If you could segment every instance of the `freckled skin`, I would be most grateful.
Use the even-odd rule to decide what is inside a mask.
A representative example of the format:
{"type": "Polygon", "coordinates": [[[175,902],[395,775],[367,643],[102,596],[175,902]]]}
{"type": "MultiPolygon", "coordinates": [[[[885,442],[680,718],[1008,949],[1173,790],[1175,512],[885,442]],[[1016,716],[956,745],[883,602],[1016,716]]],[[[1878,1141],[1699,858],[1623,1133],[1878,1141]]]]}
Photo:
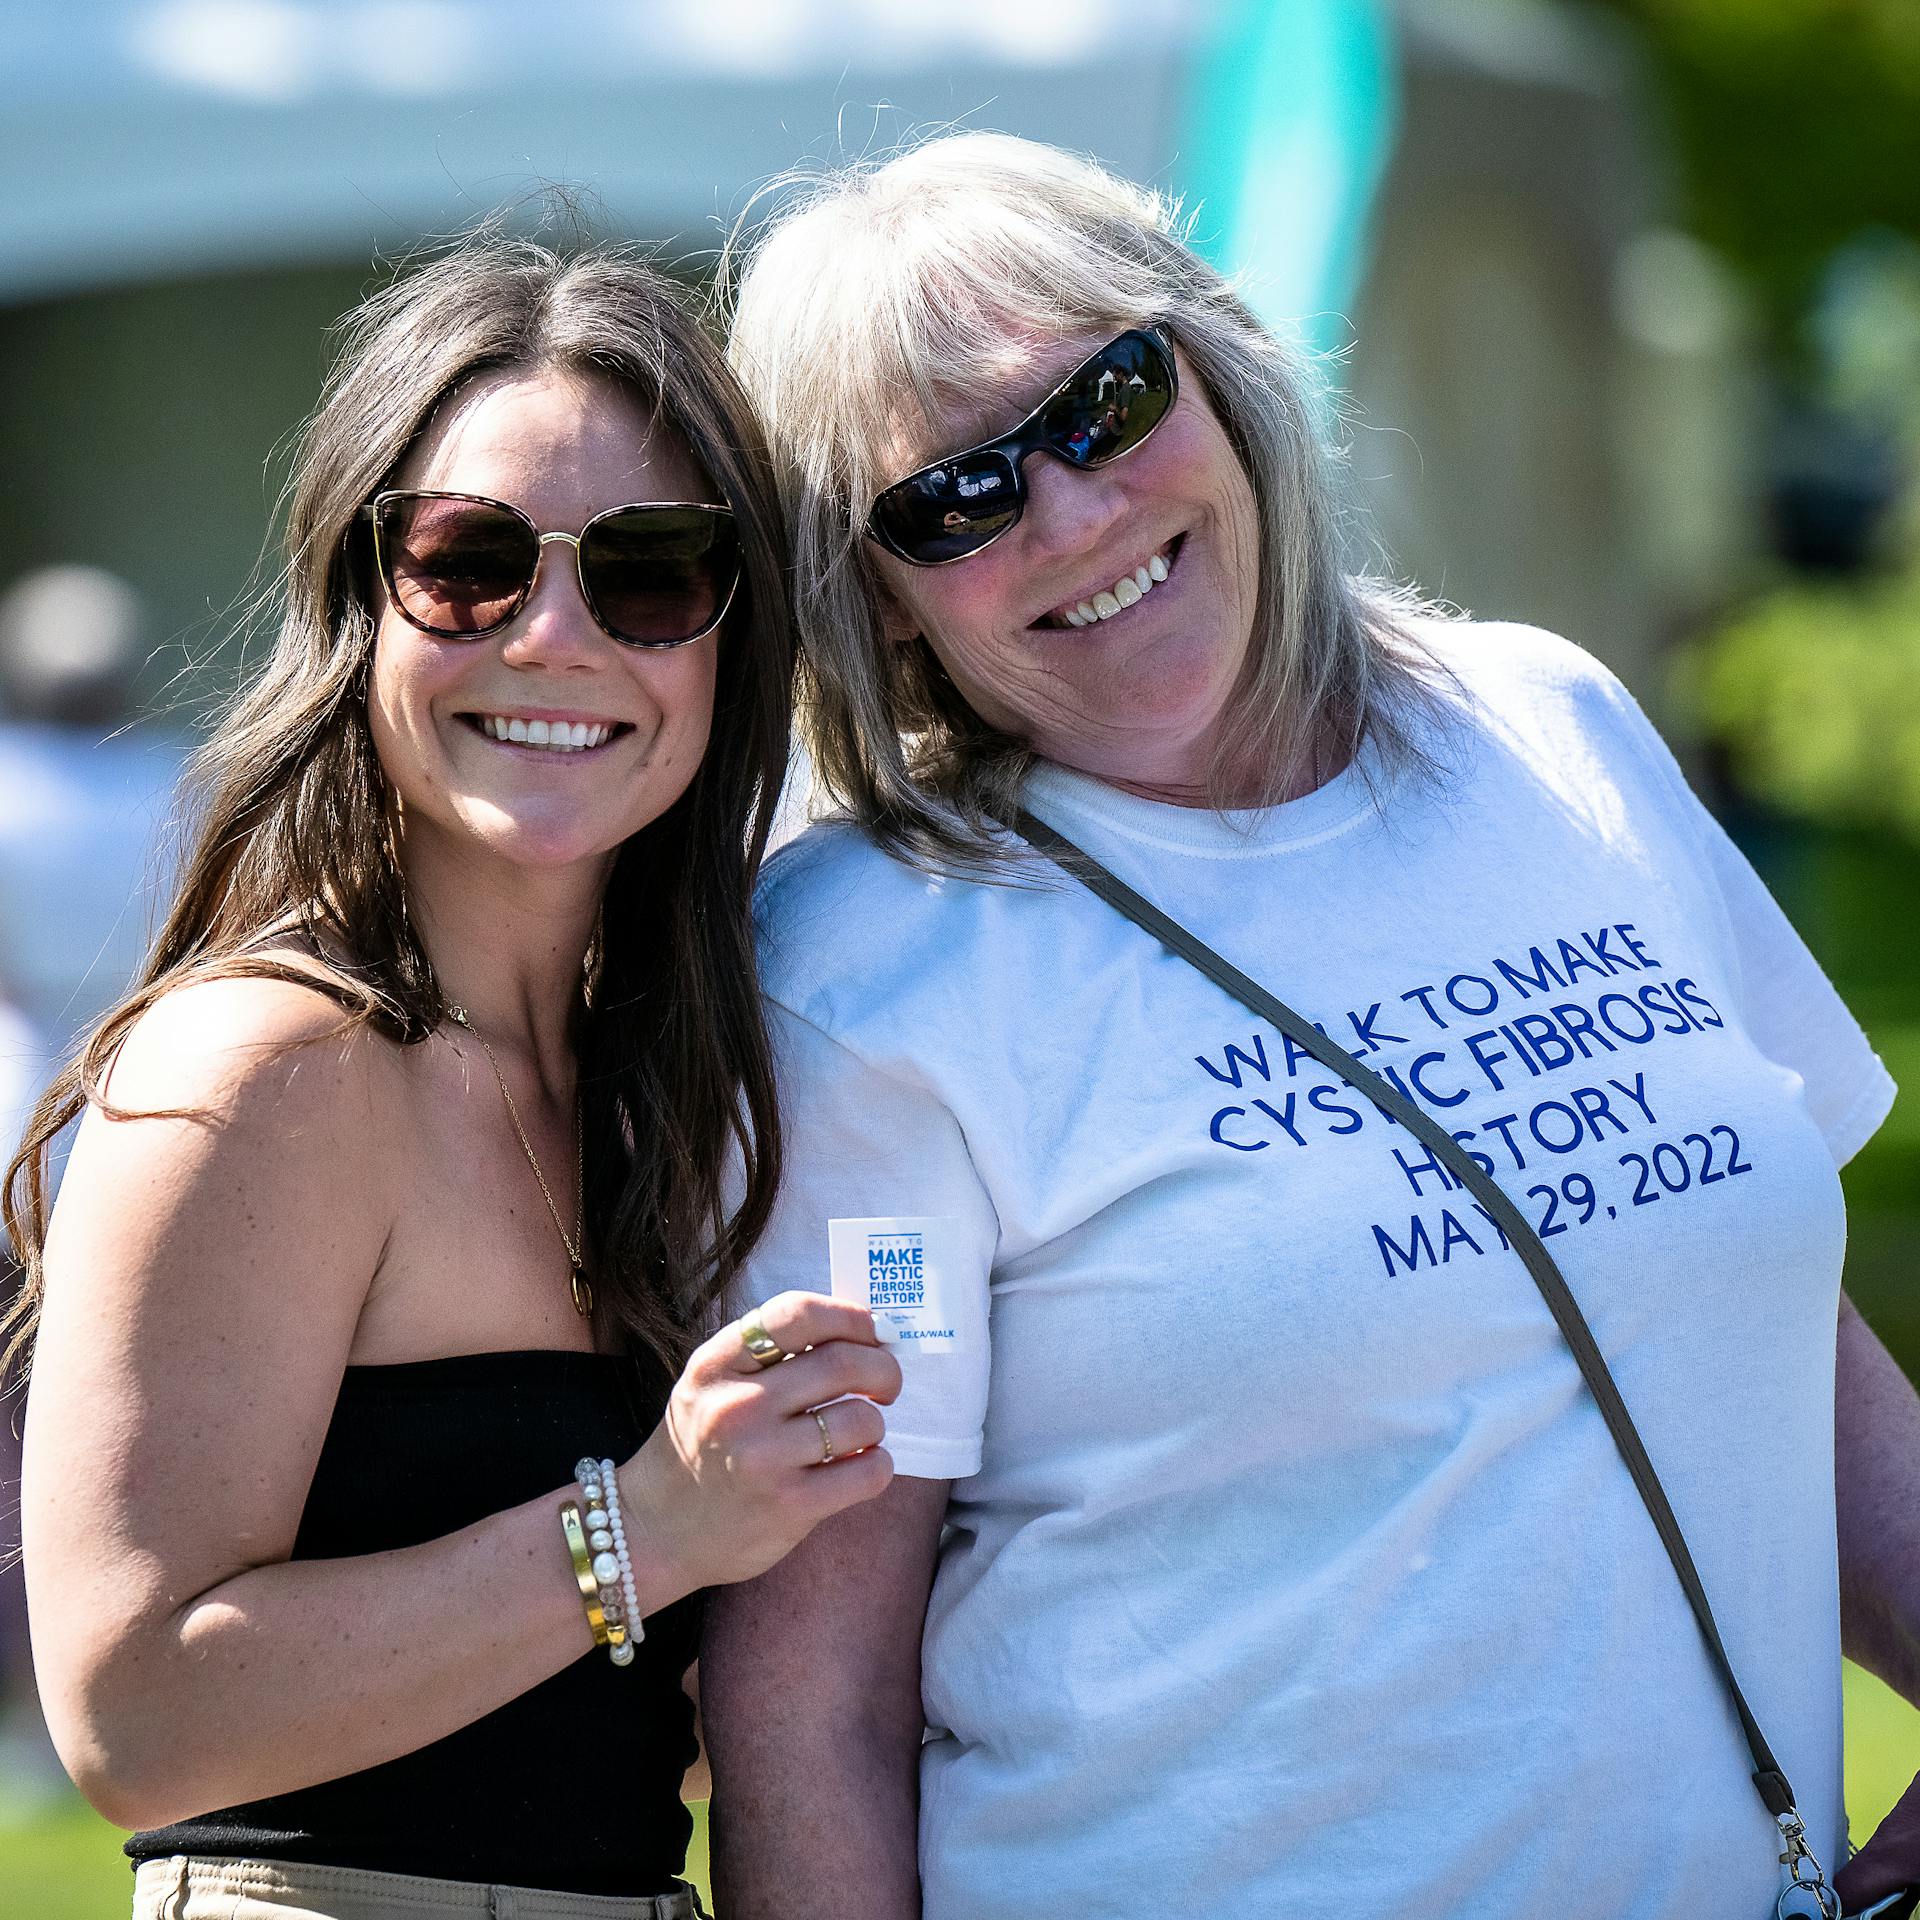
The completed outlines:
{"type": "MultiPolygon", "coordinates": [[[[965,698],[980,716],[1063,765],[1153,797],[1186,802],[1205,795],[1218,736],[1247,661],[1255,604],[1258,534],[1252,489],[1195,371],[1182,357],[1180,399],[1151,438],[1100,470],[1076,471],[1042,451],[1024,464],[1028,503],[1020,521],[991,548],[947,567],[916,568],[882,552],[877,561],[897,609],[900,640],[922,635],[965,698]],[[1065,598],[1107,587],[1178,537],[1185,537],[1170,579],[1112,621],[1079,630],[1032,625],[1065,598]]],[[[1109,336],[1076,334],[1063,340],[1029,341],[997,409],[971,416],[959,432],[900,461],[900,473],[1010,425],[1109,336]]]]}

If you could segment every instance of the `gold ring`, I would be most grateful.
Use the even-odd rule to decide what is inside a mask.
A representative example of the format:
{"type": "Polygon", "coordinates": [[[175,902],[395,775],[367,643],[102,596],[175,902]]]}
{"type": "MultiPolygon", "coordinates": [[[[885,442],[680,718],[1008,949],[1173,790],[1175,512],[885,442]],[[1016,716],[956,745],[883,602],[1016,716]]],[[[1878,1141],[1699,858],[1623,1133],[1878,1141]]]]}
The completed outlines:
{"type": "Polygon", "coordinates": [[[830,1432],[822,1409],[815,1408],[809,1410],[819,1429],[822,1443],[822,1464],[831,1464],[836,1456],[830,1432]]]}
{"type": "Polygon", "coordinates": [[[744,1348],[760,1369],[765,1370],[785,1360],[789,1355],[768,1332],[756,1313],[738,1322],[737,1330],[744,1348]]]}

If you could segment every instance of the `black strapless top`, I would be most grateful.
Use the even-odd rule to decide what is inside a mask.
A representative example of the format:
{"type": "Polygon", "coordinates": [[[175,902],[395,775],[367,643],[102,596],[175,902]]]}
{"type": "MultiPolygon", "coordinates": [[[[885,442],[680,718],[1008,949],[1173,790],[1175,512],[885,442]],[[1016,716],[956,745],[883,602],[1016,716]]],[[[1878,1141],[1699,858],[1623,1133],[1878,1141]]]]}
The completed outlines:
{"type": "MultiPolygon", "coordinates": [[[[682,1679],[698,1648],[698,1595],[650,1617],[634,1663],[619,1670],[599,1648],[467,1728],[395,1760],[308,1788],[133,1835],[125,1850],[136,1861],[185,1853],[289,1860],[443,1878],[633,1897],[669,1892],[682,1870],[692,1822],[678,1795],[697,1748],[682,1679]]],[[[657,1425],[669,1385],[658,1368],[609,1356],[556,1350],[526,1350],[346,1369],[291,1558],[336,1558],[414,1546],[561,1487],[582,1454],[625,1460],[657,1425]]],[[[555,1500],[554,1552],[565,1553],[555,1500]]]]}

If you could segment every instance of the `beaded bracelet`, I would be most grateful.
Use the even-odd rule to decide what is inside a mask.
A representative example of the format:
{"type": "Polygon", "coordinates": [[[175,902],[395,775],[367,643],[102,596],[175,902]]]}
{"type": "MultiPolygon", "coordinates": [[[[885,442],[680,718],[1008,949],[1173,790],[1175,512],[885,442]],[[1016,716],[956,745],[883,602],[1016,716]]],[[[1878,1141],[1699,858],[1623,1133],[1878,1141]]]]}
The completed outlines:
{"type": "Polygon", "coordinates": [[[588,1504],[586,1541],[593,1551],[590,1571],[597,1584],[600,1609],[608,1624],[610,1657],[617,1666],[631,1664],[636,1644],[645,1636],[620,1510],[614,1462],[583,1457],[574,1470],[588,1504]]]}
{"type": "Polygon", "coordinates": [[[602,1474],[607,1496],[607,1508],[615,1541],[615,1552],[620,1566],[621,1586],[630,1638],[636,1645],[645,1636],[636,1584],[619,1501],[615,1465],[611,1458],[601,1461],[602,1474]]]}

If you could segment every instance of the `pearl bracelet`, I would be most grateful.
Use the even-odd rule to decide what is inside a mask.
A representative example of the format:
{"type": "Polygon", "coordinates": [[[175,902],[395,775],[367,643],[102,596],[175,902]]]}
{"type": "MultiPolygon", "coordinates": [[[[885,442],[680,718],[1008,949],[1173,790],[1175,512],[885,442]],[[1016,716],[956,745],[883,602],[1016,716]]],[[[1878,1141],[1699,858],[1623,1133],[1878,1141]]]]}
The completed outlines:
{"type": "Polygon", "coordinates": [[[615,1464],[610,1458],[600,1462],[607,1496],[607,1508],[615,1541],[615,1553],[620,1565],[621,1587],[630,1639],[636,1645],[644,1636],[644,1628],[633,1569],[618,1494],[615,1464]]]}
{"type": "Polygon", "coordinates": [[[597,1584],[600,1610],[608,1625],[610,1659],[618,1666],[631,1664],[637,1643],[644,1638],[644,1628],[620,1508],[614,1461],[584,1457],[576,1463],[576,1476],[588,1505],[587,1523],[592,1573],[597,1584]]]}

